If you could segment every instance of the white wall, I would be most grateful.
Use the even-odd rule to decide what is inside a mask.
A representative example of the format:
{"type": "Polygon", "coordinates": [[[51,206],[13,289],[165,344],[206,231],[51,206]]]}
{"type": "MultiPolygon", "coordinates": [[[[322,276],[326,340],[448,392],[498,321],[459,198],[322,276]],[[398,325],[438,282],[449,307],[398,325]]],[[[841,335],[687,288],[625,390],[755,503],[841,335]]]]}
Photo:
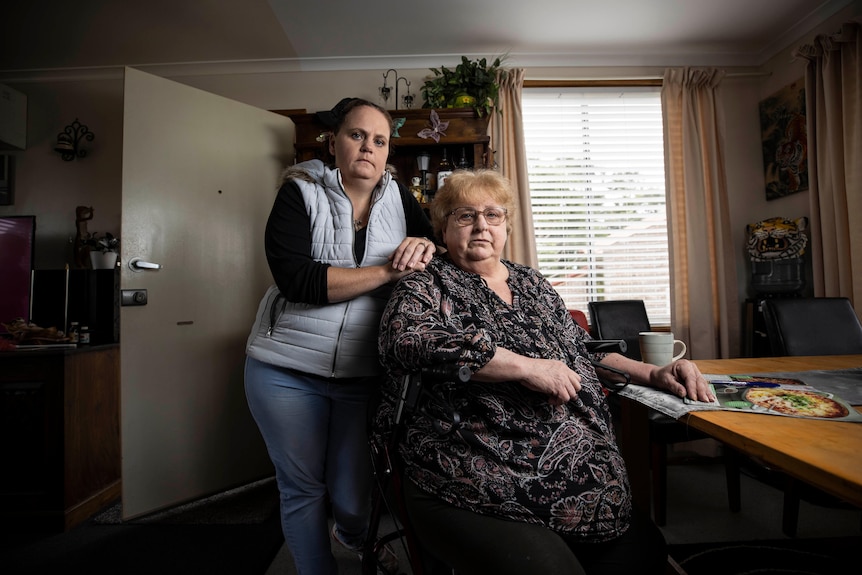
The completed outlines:
{"type": "Polygon", "coordinates": [[[95,215],[88,225],[89,231],[108,232],[117,235],[120,230],[120,196],[122,159],[122,79],[72,82],[67,81],[19,84],[14,88],[28,96],[27,150],[10,152],[15,162],[14,205],[0,207],[0,215],[37,215],[37,234],[34,265],[39,269],[61,268],[73,261],[70,239],[76,235],[75,208],[79,205],[93,206],[95,215]],[[59,133],[76,118],[96,135],[93,141],[83,143],[89,154],[84,158],[66,162],[53,149],[59,133]]]}
{"type": "MultiPolygon", "coordinates": [[[[61,267],[70,260],[67,239],[74,234],[74,206],[91,205],[96,209],[90,230],[119,232],[120,141],[122,79],[53,82],[3,82],[29,97],[28,150],[12,153],[17,159],[16,205],[0,207],[0,215],[36,213],[38,221],[37,267],[61,267]],[[77,117],[97,134],[90,155],[81,161],[63,162],[51,149],[59,131],[77,117]]],[[[730,214],[737,245],[740,302],[748,295],[748,260],[744,251],[745,225],[772,216],[800,217],[809,215],[807,191],[767,202],[765,196],[758,110],[758,102],[804,75],[804,64],[791,59],[792,48],[811,39],[818,33],[835,33],[845,20],[862,20],[862,3],[856,2],[778,53],[760,69],[767,75],[727,78],[721,88],[726,124],[727,180],[730,198],[730,214]]],[[[362,97],[383,104],[377,92],[383,81],[383,69],[366,71],[267,73],[169,76],[173,80],[265,109],[306,109],[311,112],[330,108],[345,96],[362,97]]],[[[575,79],[661,77],[662,68],[590,68],[573,66],[569,68],[528,68],[527,79],[575,79]]],[[[411,84],[417,106],[421,105],[420,89],[428,69],[398,70],[411,84]]],[[[393,109],[395,105],[392,99],[385,107],[393,109]]],[[[402,96],[405,90],[403,81],[399,86],[402,96]]]]}
{"type": "MultiPolygon", "coordinates": [[[[794,59],[793,52],[800,45],[810,43],[817,34],[833,34],[839,31],[842,24],[849,21],[862,21],[862,3],[856,2],[781,50],[761,68],[763,75],[755,80],[747,79],[728,80],[724,84],[724,104],[727,128],[727,175],[730,209],[737,245],[740,302],[751,295],[749,285],[749,262],[744,248],[746,224],[777,216],[791,218],[810,217],[809,192],[804,191],[770,201],[766,200],[758,106],[760,102],[793,82],[805,79],[805,61],[794,59]]],[[[850,214],[851,219],[861,217],[856,214],[850,214]]],[[[805,272],[810,276],[810,264],[805,272]]]]}

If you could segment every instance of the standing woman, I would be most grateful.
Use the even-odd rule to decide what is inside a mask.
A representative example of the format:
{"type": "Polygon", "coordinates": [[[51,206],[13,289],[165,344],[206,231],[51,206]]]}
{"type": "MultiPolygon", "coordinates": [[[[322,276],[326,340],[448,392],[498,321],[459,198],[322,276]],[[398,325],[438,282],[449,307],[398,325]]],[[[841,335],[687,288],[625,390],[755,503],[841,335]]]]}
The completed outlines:
{"type": "MultiPolygon", "coordinates": [[[[342,100],[327,116],[333,128],[327,147],[333,161],[310,160],[287,169],[266,226],[265,252],[275,282],[262,299],[248,342],[245,378],[246,397],[276,470],[283,533],[300,575],[336,575],[337,565],[331,552],[326,500],[330,501],[334,522],[330,537],[358,553],[367,533],[372,474],[366,427],[368,403],[379,389],[382,372],[376,346],[380,318],[395,281],[426,266],[435,250],[431,225],[415,198],[394,180],[387,168],[393,123],[386,110],[365,100],[351,98],[342,100]]],[[[395,558],[388,549],[383,564],[394,571],[398,566],[395,558]]]]}

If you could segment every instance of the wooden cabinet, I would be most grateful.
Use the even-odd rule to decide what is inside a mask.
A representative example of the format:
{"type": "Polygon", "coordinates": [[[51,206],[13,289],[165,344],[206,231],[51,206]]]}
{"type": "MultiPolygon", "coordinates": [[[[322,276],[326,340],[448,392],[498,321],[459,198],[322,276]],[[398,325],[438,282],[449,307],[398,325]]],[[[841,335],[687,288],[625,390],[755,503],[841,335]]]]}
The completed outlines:
{"type": "MultiPolygon", "coordinates": [[[[425,150],[430,154],[429,173],[435,172],[445,148],[449,161],[456,165],[463,150],[471,168],[489,167],[494,163],[489,150],[488,117],[480,118],[472,108],[437,109],[440,122],[450,122],[444,134],[437,143],[431,138],[419,138],[418,133],[425,128],[431,128],[430,109],[390,110],[393,119],[404,118],[404,124],[398,129],[399,137],[392,137],[392,152],[389,162],[395,169],[397,180],[408,187],[413,177],[420,175],[417,163],[417,155],[425,150]]],[[[296,127],[296,162],[323,157],[325,142],[320,141],[320,136],[330,130],[318,120],[317,114],[293,110],[274,110],[274,112],[290,117],[296,127]]]]}
{"type": "Polygon", "coordinates": [[[120,401],[119,345],[115,344],[63,350],[0,352],[0,460],[3,470],[0,474],[0,517],[6,525],[32,525],[56,531],[67,529],[86,519],[109,502],[119,497],[121,489],[121,454],[119,421],[120,401]]]}

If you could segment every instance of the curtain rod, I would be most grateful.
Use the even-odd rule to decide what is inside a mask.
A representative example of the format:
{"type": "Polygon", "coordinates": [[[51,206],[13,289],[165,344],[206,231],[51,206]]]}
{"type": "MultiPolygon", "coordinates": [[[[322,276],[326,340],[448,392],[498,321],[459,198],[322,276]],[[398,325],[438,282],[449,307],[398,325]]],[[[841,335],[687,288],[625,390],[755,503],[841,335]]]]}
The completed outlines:
{"type": "MultiPolygon", "coordinates": [[[[524,79],[524,87],[557,87],[571,85],[577,85],[581,86],[593,84],[607,86],[612,86],[616,83],[627,86],[660,86],[663,80],[663,76],[635,76],[631,77],[594,78],[569,79],[524,79]]],[[[748,77],[767,77],[773,74],[770,72],[730,72],[725,74],[725,78],[748,77]]]]}

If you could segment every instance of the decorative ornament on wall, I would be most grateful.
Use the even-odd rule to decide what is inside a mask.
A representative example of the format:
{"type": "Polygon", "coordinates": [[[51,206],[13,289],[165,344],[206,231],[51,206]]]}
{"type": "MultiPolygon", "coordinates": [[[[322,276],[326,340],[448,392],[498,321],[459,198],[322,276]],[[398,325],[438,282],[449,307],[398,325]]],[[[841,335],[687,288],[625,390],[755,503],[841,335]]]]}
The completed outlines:
{"type": "Polygon", "coordinates": [[[750,261],[751,283],[756,294],[794,293],[799,294],[806,284],[804,255],[808,239],[805,232],[808,226],[808,217],[792,219],[779,216],[762,220],[746,226],[746,246],[750,261]]]}
{"type": "Polygon", "coordinates": [[[379,88],[379,93],[384,103],[383,105],[386,106],[393,90],[387,83],[389,74],[393,73],[395,77],[395,110],[399,110],[399,84],[404,81],[407,93],[403,96],[403,106],[409,109],[412,107],[415,97],[410,91],[410,83],[404,76],[398,76],[398,72],[392,68],[383,74],[384,81],[383,85],[379,88]]]}
{"type": "Polygon", "coordinates": [[[426,139],[430,138],[439,143],[441,137],[446,135],[445,131],[449,125],[449,121],[441,121],[437,112],[433,109],[430,110],[430,128],[425,128],[419,131],[417,135],[421,138],[426,139]]]}
{"type": "Polygon", "coordinates": [[[397,118],[393,118],[393,130],[391,136],[395,138],[400,138],[399,129],[403,127],[406,121],[406,117],[401,117],[397,118]]]}
{"type": "Polygon", "coordinates": [[[807,190],[809,186],[807,160],[807,139],[804,83],[801,79],[787,86],[761,102],[759,106],[766,191],[766,199],[771,200],[807,190]]]}
{"type": "Polygon", "coordinates": [[[796,258],[804,255],[808,239],[805,233],[808,223],[808,217],[793,219],[781,217],[773,217],[746,226],[747,239],[746,243],[749,256],[752,261],[763,261],[796,258]]]}
{"type": "Polygon", "coordinates": [[[63,132],[59,133],[54,149],[58,153],[60,153],[63,161],[69,161],[87,156],[87,152],[82,146],[83,140],[92,141],[95,136],[86,125],[81,124],[76,117],[73,123],[65,127],[63,132]]]}

